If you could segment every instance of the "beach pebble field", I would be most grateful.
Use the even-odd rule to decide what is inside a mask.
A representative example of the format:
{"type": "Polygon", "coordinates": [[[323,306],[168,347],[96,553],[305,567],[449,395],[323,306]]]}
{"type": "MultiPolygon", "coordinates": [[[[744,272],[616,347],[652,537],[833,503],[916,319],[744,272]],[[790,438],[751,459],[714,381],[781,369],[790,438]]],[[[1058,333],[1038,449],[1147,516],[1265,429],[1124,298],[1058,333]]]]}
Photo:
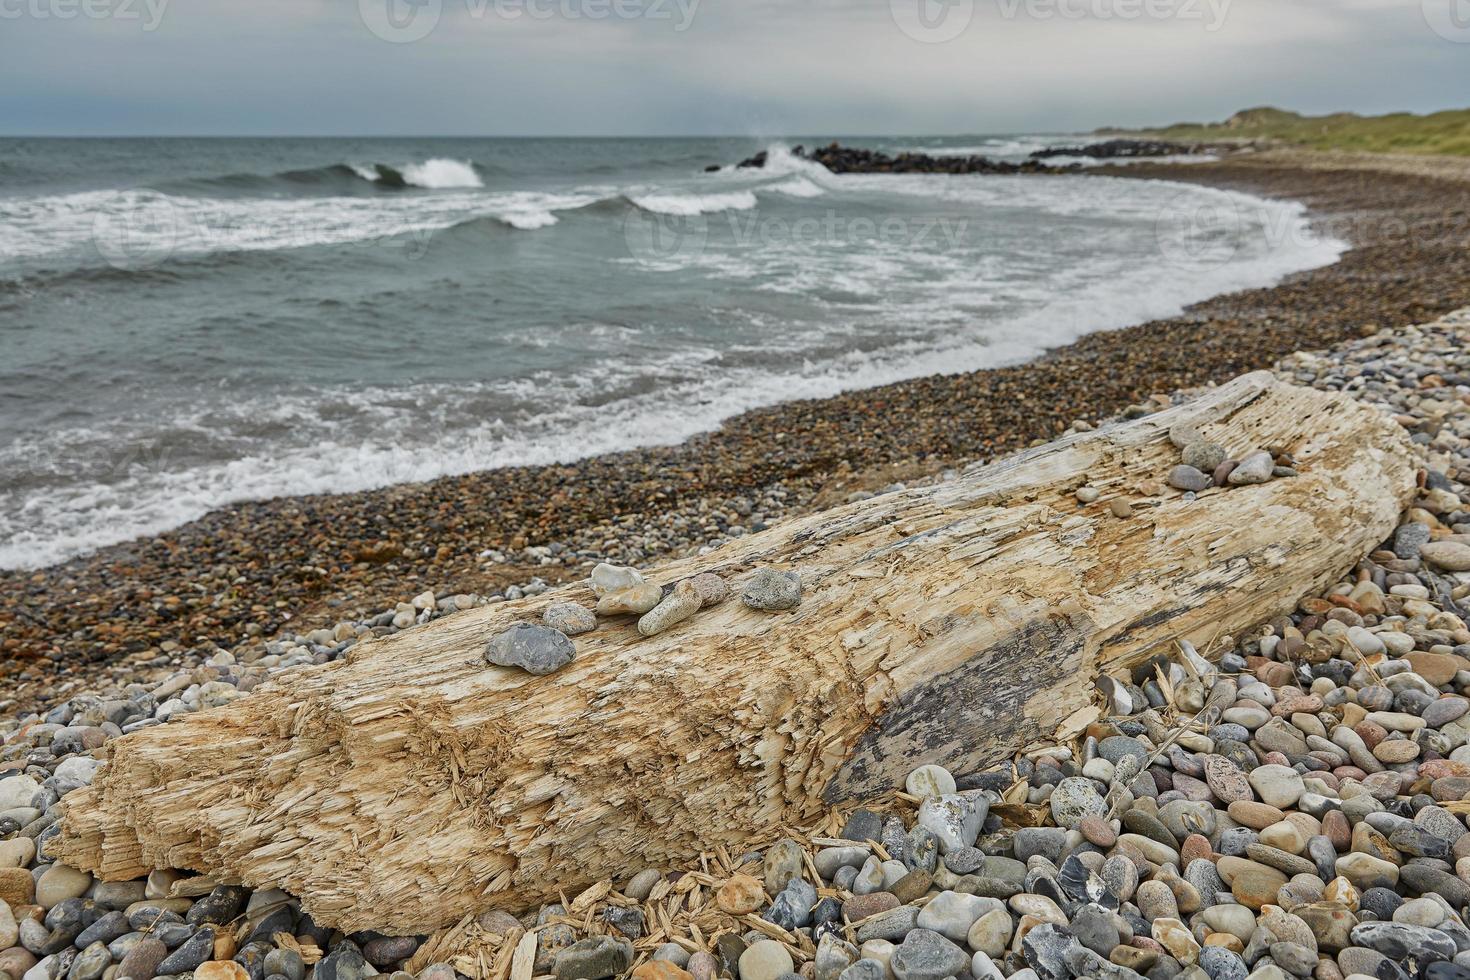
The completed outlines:
{"type": "MultiPolygon", "coordinates": [[[[1424,325],[1376,333],[1323,352],[1292,354],[1276,366],[1283,380],[1346,392],[1393,415],[1422,454],[1419,491],[1393,535],[1320,595],[1301,597],[1293,614],[1196,649],[1185,643],[1124,676],[1099,678],[1096,716],[986,772],[953,772],[922,761],[890,794],[742,854],[710,853],[684,867],[636,868],[543,908],[487,911],[475,923],[485,954],[436,956],[436,937],[341,933],[317,925],[293,897],[270,887],[251,890],[170,868],[131,882],[102,882],[47,857],[60,831],[58,801],[96,778],[112,738],[195,711],[222,708],[280,670],[339,659],[363,636],[402,631],[473,606],[545,591],[535,579],[494,596],[416,594],[365,619],[325,622],[232,652],[222,647],[166,673],[150,664],[136,680],[74,692],[49,709],[0,720],[0,980],[140,980],[191,976],[204,980],[349,980],[381,974],[437,980],[526,977],[782,980],[939,980],[972,977],[1234,980],[1470,978],[1470,626],[1470,309],[1424,325]]],[[[652,636],[722,600],[776,612],[800,603],[800,573],[765,568],[736,583],[706,574],[651,593],[638,571],[607,561],[591,574],[598,609],[565,602],[486,641],[488,661],[550,674],[575,655],[569,637],[595,629],[603,607],[640,614],[639,631],[652,636]]],[[[1185,493],[1293,476],[1287,458],[1226,460],[1222,449],[1178,432],[1181,462],[1169,482],[1185,493]]],[[[1190,396],[1187,391],[1138,405],[1130,416],[1190,396]]]]}

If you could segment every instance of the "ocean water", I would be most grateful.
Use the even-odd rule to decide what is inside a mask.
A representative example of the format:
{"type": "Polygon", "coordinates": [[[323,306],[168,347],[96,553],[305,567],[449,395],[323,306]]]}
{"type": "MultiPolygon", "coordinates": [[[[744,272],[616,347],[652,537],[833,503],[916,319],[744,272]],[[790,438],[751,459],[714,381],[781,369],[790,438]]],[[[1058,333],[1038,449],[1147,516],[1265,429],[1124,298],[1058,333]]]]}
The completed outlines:
{"type": "MultiPolygon", "coordinates": [[[[787,152],[801,139],[0,139],[0,568],[34,567],[181,524],[226,503],[284,495],[358,490],[493,467],[572,460],[605,451],[679,441],[747,408],[919,376],[1014,363],[1090,332],[1175,314],[1188,303],[1334,262],[1346,245],[1312,234],[1301,206],[1184,184],[1087,175],[1019,176],[834,175],[787,152]],[[767,169],[704,171],[769,148],[767,169]]],[[[844,139],[855,145],[1018,158],[1065,136],[844,139]]]]}

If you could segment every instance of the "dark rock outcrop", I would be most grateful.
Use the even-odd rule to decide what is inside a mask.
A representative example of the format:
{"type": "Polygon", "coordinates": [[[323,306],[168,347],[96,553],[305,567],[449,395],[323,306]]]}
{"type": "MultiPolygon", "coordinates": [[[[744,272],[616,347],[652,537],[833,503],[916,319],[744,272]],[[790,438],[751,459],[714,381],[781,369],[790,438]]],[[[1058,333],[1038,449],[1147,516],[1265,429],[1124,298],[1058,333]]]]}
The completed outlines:
{"type": "Polygon", "coordinates": [[[1029,158],[1037,160],[1063,156],[1083,156],[1100,159],[1155,157],[1208,154],[1218,152],[1221,148],[1212,144],[1198,143],[1190,144],[1153,140],[1119,138],[1085,145],[1054,146],[1032,152],[1029,158]]]}

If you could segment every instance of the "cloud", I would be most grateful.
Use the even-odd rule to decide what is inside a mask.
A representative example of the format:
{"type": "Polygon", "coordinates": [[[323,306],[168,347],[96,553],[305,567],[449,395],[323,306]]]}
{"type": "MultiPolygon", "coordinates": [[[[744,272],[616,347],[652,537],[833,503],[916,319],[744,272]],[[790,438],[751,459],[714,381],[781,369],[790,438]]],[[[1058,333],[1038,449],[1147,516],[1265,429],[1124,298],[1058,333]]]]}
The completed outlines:
{"type": "Polygon", "coordinates": [[[1460,84],[1466,50],[1429,30],[1419,4],[1378,0],[600,0],[213,0],[0,0],[0,126],[13,133],[590,134],[831,134],[1061,130],[1222,116],[1242,106],[1269,103],[1310,111],[1444,108],[1460,84]],[[155,27],[119,16],[41,16],[57,4],[127,5],[145,15],[149,1],[164,8],[155,27]],[[426,30],[414,41],[382,37],[404,26],[426,30]]]}

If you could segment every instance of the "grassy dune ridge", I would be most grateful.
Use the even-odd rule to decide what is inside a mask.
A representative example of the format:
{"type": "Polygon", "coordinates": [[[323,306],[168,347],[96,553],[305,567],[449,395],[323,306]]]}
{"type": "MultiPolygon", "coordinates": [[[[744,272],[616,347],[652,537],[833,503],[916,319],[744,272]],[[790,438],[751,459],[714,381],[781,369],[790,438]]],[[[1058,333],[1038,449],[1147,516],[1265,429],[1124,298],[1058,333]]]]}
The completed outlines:
{"type": "Polygon", "coordinates": [[[1309,116],[1269,106],[1244,110],[1219,123],[1178,123],[1159,129],[1126,131],[1135,134],[1182,142],[1237,140],[1265,141],[1321,150],[1344,150],[1365,152],[1470,156],[1470,109],[1449,110],[1423,115],[1405,112],[1374,116],[1343,112],[1320,116],[1309,116]]]}

